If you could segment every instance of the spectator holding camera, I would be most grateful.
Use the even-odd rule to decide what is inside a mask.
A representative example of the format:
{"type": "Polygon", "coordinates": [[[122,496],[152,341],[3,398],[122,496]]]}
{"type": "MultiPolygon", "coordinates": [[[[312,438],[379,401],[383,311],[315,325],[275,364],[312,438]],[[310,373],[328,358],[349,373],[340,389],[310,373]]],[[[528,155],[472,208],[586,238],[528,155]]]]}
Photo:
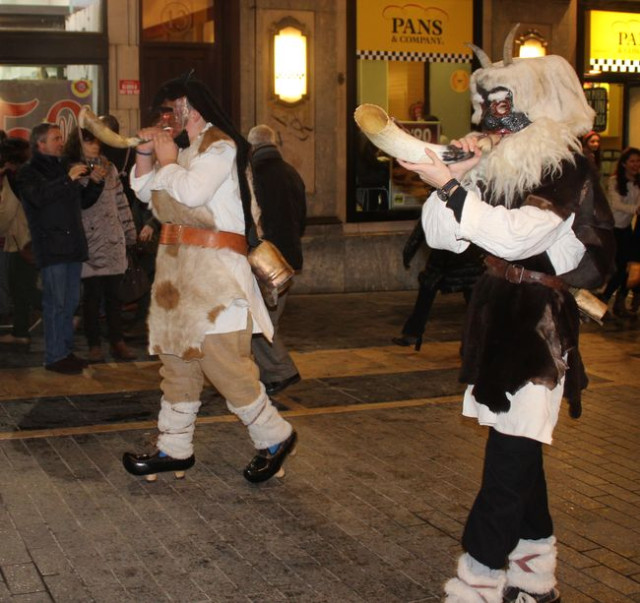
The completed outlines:
{"type": "Polygon", "coordinates": [[[101,143],[89,130],[74,128],[67,139],[64,149],[64,155],[73,164],[87,165],[91,171],[80,179],[81,186],[89,186],[94,176],[102,183],[102,191],[96,203],[82,211],[82,220],[88,245],[88,257],[82,265],[83,305],[83,324],[89,347],[88,359],[90,363],[104,362],[105,358],[101,343],[100,313],[103,301],[111,356],[118,360],[133,360],[137,356],[124,342],[122,330],[122,306],[118,294],[119,286],[127,266],[126,248],[136,244],[136,231],[131,211],[117,169],[101,152],[101,143]]]}
{"type": "Polygon", "coordinates": [[[45,369],[65,374],[80,374],[87,363],[73,354],[74,338],[73,316],[79,301],[82,262],[88,258],[87,241],[83,229],[81,211],[93,205],[101,194],[104,185],[97,168],[90,170],[86,164],[68,164],[62,157],[64,143],[61,131],[58,125],[51,123],[42,123],[33,128],[30,138],[32,154],[30,161],[19,170],[17,180],[19,193],[27,218],[31,234],[36,263],[41,272],[43,290],[42,299],[45,346],[45,369]],[[86,187],[79,180],[88,173],[86,187]]]}

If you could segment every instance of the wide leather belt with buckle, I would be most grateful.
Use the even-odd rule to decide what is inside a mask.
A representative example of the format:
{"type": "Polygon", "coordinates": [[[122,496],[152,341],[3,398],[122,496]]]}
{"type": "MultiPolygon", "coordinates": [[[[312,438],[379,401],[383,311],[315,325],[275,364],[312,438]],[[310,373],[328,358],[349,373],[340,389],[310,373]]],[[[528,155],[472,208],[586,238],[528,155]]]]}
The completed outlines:
{"type": "Polygon", "coordinates": [[[246,256],[248,252],[248,248],[246,237],[240,234],[223,231],[215,231],[178,224],[164,223],[161,229],[159,243],[166,245],[184,244],[209,248],[228,248],[238,253],[246,256]]]}
{"type": "Polygon", "coordinates": [[[489,275],[501,278],[511,283],[516,284],[526,283],[529,284],[538,284],[560,290],[567,290],[567,284],[559,277],[540,272],[529,270],[518,264],[513,264],[494,256],[487,256],[484,261],[487,271],[489,275]]]}

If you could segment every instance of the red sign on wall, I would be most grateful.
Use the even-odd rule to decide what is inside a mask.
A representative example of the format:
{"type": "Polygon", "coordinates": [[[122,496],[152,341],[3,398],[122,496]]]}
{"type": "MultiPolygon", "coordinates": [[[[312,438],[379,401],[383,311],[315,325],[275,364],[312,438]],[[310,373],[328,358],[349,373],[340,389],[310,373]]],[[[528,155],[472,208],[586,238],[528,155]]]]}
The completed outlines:
{"type": "Polygon", "coordinates": [[[0,129],[5,130],[8,136],[28,139],[32,128],[43,121],[55,123],[61,128],[64,139],[77,122],[77,116],[83,105],[96,109],[93,103],[93,83],[89,80],[60,80],[51,78],[40,80],[4,80],[0,82],[0,129]]]}
{"type": "Polygon", "coordinates": [[[128,95],[140,95],[140,80],[119,80],[119,94],[128,95]]]}

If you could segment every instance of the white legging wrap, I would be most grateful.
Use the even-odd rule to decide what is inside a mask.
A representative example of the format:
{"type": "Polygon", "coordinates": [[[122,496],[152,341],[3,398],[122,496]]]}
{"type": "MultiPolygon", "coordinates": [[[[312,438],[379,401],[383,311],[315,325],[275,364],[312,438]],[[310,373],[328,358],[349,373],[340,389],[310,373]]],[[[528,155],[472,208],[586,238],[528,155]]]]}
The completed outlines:
{"type": "Polygon", "coordinates": [[[457,577],[449,580],[445,585],[445,603],[502,603],[502,594],[506,581],[505,570],[493,570],[479,562],[466,552],[458,558],[457,577]]]}
{"type": "Polygon", "coordinates": [[[282,442],[292,433],[292,425],[283,419],[266,394],[263,384],[260,384],[261,393],[255,401],[248,405],[240,407],[233,407],[227,399],[227,406],[230,411],[237,416],[247,428],[251,439],[256,449],[264,449],[282,442]]]}
{"type": "Polygon", "coordinates": [[[184,459],[190,457],[193,453],[193,436],[197,414],[201,404],[201,401],[171,403],[162,398],[161,407],[158,418],[158,429],[160,433],[157,442],[158,449],[176,459],[184,459]]]}
{"type": "Polygon", "coordinates": [[[530,593],[541,594],[551,591],[556,585],[555,571],[557,554],[555,536],[537,540],[527,540],[521,539],[509,556],[509,565],[507,571],[507,585],[518,587],[530,593]]]}

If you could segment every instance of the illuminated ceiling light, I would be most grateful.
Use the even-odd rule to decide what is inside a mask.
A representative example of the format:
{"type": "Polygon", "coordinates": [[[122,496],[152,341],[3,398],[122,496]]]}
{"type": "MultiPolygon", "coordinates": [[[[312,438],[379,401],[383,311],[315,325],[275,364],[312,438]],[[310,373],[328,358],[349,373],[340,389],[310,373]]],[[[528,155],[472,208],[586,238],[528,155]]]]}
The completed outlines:
{"type": "Polygon", "coordinates": [[[530,29],[516,39],[516,46],[518,49],[518,56],[521,58],[531,58],[545,56],[547,53],[547,42],[543,36],[535,29],[530,29]]]}
{"type": "Polygon", "coordinates": [[[273,36],[273,90],[277,100],[286,104],[296,104],[307,97],[308,87],[308,58],[307,37],[304,32],[303,25],[289,17],[276,24],[273,36]]]}

